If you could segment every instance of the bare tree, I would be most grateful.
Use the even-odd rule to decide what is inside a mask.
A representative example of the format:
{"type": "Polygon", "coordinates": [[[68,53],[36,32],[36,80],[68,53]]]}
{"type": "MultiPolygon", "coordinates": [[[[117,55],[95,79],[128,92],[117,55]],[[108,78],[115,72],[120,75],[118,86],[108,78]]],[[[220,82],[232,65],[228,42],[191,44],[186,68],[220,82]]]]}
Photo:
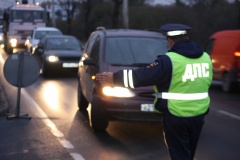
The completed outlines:
{"type": "Polygon", "coordinates": [[[234,3],[238,4],[238,27],[240,30],[240,0],[236,0],[236,2],[234,3]]]}
{"type": "Polygon", "coordinates": [[[112,17],[112,28],[117,28],[118,26],[120,12],[120,8],[123,2],[122,0],[113,0],[114,6],[112,17]]]}
{"type": "Polygon", "coordinates": [[[72,18],[73,20],[74,14],[76,9],[83,0],[77,0],[79,1],[73,0],[58,0],[58,2],[62,9],[66,11],[67,15],[67,16],[68,32],[66,33],[71,34],[72,18]]]}
{"type": "Polygon", "coordinates": [[[84,25],[85,23],[84,27],[85,39],[87,39],[89,35],[90,31],[89,30],[89,26],[88,28],[89,22],[88,24],[90,15],[92,9],[92,5],[91,4],[92,0],[87,0],[83,3],[84,13],[85,11],[84,22],[85,22],[84,25]]]}

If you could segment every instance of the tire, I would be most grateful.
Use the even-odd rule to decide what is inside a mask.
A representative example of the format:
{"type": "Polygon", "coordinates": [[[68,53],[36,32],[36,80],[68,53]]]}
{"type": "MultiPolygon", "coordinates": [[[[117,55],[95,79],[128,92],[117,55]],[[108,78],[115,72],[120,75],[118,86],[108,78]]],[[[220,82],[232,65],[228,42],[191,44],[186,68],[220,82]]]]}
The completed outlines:
{"type": "Polygon", "coordinates": [[[85,97],[83,95],[81,87],[80,82],[78,82],[78,107],[81,112],[86,112],[88,105],[89,104],[85,97]]]}
{"type": "Polygon", "coordinates": [[[223,76],[223,79],[222,90],[226,92],[231,92],[235,91],[236,88],[234,87],[238,87],[234,85],[236,84],[232,82],[231,79],[230,75],[227,73],[226,72],[223,76]]]}
{"type": "Polygon", "coordinates": [[[49,75],[49,71],[47,71],[47,68],[45,64],[44,63],[43,61],[42,63],[42,68],[41,66],[42,71],[42,75],[43,77],[47,77],[49,75]]]}
{"type": "Polygon", "coordinates": [[[108,121],[101,112],[99,108],[99,106],[96,101],[94,97],[91,105],[91,127],[96,131],[105,131],[108,125],[108,121]]]}

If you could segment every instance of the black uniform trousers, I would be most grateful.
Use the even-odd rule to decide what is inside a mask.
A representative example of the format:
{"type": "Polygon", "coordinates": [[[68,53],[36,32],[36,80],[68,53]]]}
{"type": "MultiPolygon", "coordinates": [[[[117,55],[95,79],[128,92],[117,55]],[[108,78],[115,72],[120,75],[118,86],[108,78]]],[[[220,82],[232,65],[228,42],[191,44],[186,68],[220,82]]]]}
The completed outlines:
{"type": "Polygon", "coordinates": [[[174,160],[193,160],[199,138],[204,122],[204,115],[199,115],[201,116],[189,117],[184,117],[168,116],[164,116],[163,121],[163,127],[165,139],[165,142],[167,145],[171,159],[174,160]]]}

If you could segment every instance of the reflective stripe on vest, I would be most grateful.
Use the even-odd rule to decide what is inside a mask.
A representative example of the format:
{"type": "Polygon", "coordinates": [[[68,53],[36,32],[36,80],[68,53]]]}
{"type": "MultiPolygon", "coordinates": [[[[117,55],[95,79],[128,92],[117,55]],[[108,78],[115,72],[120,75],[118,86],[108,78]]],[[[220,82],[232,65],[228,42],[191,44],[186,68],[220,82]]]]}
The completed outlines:
{"type": "Polygon", "coordinates": [[[208,93],[207,92],[201,93],[191,93],[185,94],[179,93],[175,93],[161,92],[163,93],[158,93],[154,95],[158,98],[166,99],[179,100],[198,100],[203,99],[208,97],[208,93]]]}
{"type": "Polygon", "coordinates": [[[126,87],[129,88],[127,87],[134,88],[133,82],[132,71],[133,70],[123,70],[123,75],[124,83],[124,87],[126,87]]]}

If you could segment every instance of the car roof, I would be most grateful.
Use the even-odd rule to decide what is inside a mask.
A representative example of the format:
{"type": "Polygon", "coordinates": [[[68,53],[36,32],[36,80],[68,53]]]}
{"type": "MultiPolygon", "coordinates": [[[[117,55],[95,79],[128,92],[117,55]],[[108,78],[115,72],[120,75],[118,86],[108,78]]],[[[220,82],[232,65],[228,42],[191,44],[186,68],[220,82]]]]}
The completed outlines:
{"type": "Polygon", "coordinates": [[[61,31],[57,28],[53,27],[38,27],[36,28],[35,29],[35,30],[48,31],[61,31]]]}
{"type": "Polygon", "coordinates": [[[105,29],[107,30],[101,29],[103,30],[96,30],[97,32],[102,31],[103,33],[105,32],[107,37],[116,37],[114,36],[121,37],[128,36],[128,37],[130,36],[139,37],[137,36],[142,37],[159,37],[160,35],[160,38],[166,38],[162,33],[155,31],[142,30],[130,29],[105,29]]]}
{"type": "Polygon", "coordinates": [[[222,30],[224,31],[219,31],[214,33],[210,38],[211,39],[222,37],[231,37],[240,38],[240,30],[222,30]]]}
{"type": "Polygon", "coordinates": [[[71,35],[47,35],[43,37],[46,38],[75,38],[75,39],[77,38],[71,35]]]}

